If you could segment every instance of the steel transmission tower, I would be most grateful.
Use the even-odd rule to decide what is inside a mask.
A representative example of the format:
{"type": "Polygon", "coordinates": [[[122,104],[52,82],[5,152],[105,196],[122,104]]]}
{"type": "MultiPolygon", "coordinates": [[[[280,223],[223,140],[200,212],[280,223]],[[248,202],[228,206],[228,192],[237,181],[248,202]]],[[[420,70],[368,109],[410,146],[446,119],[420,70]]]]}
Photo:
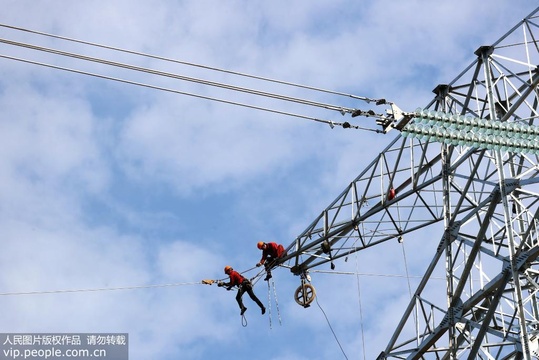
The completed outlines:
{"type": "Polygon", "coordinates": [[[389,334],[386,348],[381,350],[378,359],[524,359],[539,358],[539,240],[538,235],[539,199],[539,142],[538,84],[539,78],[539,7],[492,45],[477,48],[475,61],[451,82],[437,86],[433,100],[423,109],[411,113],[401,112],[393,106],[389,117],[378,122],[386,132],[399,134],[289,246],[287,256],[280,261],[281,265],[288,264],[294,274],[301,277],[302,284],[296,292],[296,302],[308,307],[316,293],[310,284],[309,269],[335,260],[417,231],[435,223],[444,230],[435,237],[439,245],[393,334],[389,334]],[[434,285],[433,274],[441,269],[445,275],[445,287],[440,292],[439,279],[434,285]],[[436,119],[457,122],[435,127],[436,119]]]}

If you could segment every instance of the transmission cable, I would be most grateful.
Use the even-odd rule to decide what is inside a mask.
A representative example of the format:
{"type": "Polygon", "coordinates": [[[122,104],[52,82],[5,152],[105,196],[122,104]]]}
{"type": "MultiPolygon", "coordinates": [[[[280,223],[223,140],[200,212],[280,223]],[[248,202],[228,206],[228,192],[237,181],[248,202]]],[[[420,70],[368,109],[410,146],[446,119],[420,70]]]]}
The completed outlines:
{"type": "Polygon", "coordinates": [[[150,54],[96,43],[76,39],[28,29],[0,23],[0,27],[2,27],[10,29],[62,40],[120,52],[140,56],[163,61],[215,71],[248,78],[290,86],[342,96],[364,101],[368,103],[373,102],[378,102],[382,99],[375,99],[351,94],[324,89],[290,82],[263,77],[204,65],[194,63],[150,54]]]}
{"type": "Polygon", "coordinates": [[[134,85],[140,86],[162,91],[213,101],[264,111],[281,115],[284,115],[328,124],[331,127],[340,126],[369,131],[379,132],[379,130],[366,128],[346,123],[331,121],[289,112],[282,111],[233,101],[197,94],[182,91],[144,83],[109,76],[60,66],[20,58],[6,55],[0,55],[0,58],[3,58],[46,67],[95,77],[108,80],[134,85]]]}
{"type": "Polygon", "coordinates": [[[85,61],[92,62],[149,74],[159,76],[216,87],[232,91],[242,92],[254,95],[271,98],[279,100],[293,102],[305,105],[324,108],[329,110],[338,111],[342,113],[353,113],[356,109],[342,107],[324,103],[286,96],[242,87],[235,86],[217,82],[175,74],[156,70],[118,62],[83,55],[35,45],[0,38],[0,43],[26,48],[38,51],[50,53],[56,55],[73,58],[85,61]]]}
{"type": "MultiPolygon", "coordinates": [[[[103,59],[83,55],[5,39],[0,39],[0,43],[67,57],[75,58],[79,60],[92,62],[150,74],[172,78],[177,80],[191,82],[238,92],[311,106],[324,108],[328,110],[337,111],[343,115],[350,113],[352,117],[361,116],[372,117],[387,120],[385,115],[376,113],[371,110],[367,111],[294,97],[278,94],[191,77],[103,59]]],[[[217,71],[239,76],[317,91],[336,95],[349,97],[367,102],[374,102],[378,105],[393,104],[383,99],[370,98],[308,86],[227,70],[163,57],[80,40],[17,27],[0,23],[0,27],[21,31],[105,49],[140,56],[201,68],[208,70],[217,71]]],[[[179,91],[174,91],[175,93],[225,103],[297,117],[320,122],[327,123],[332,128],[339,126],[381,133],[381,130],[368,128],[352,125],[348,122],[337,122],[293,114],[283,111],[269,109],[217,98],[179,91]]],[[[66,70],[83,74],[91,75],[105,79],[120,81],[119,79],[103,75],[93,74],[80,70],[69,69],[26,59],[12,57],[5,55],[3,58],[22,61],[33,64],[39,64],[61,70],[66,70]]],[[[158,86],[145,84],[143,85],[155,89],[171,91],[158,86]]],[[[124,83],[135,84],[141,84],[134,81],[123,80],[124,83]]]]}
{"type": "MultiPolygon", "coordinates": [[[[132,286],[101,288],[74,289],[52,290],[36,291],[14,292],[10,292],[0,293],[0,296],[29,295],[51,294],[66,293],[89,292],[109,291],[128,290],[144,289],[155,288],[176,287],[181,286],[204,285],[210,285],[217,282],[225,280],[226,279],[219,279],[217,280],[204,280],[196,282],[183,282],[163,284],[132,286]]],[[[240,274],[244,274],[251,271],[257,267],[253,267],[251,268],[240,272],[240,274]]],[[[256,275],[260,277],[260,274],[256,275]]]]}
{"type": "Polygon", "coordinates": [[[0,296],[9,296],[32,295],[54,294],[65,293],[94,292],[107,291],[129,290],[144,289],[155,288],[174,287],[183,286],[202,285],[204,282],[185,282],[181,283],[158,284],[154,285],[130,286],[119,287],[103,288],[72,289],[54,290],[35,291],[17,292],[10,292],[0,293],[0,296]]]}

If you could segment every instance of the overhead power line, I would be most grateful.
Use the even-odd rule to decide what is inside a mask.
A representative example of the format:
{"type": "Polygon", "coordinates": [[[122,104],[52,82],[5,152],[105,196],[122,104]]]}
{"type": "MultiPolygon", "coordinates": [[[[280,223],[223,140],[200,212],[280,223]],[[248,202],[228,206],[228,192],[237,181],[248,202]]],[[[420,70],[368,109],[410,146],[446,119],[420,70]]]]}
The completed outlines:
{"type": "Polygon", "coordinates": [[[145,289],[154,288],[175,287],[182,286],[199,285],[204,284],[201,282],[186,282],[182,283],[159,284],[155,285],[131,286],[122,287],[100,288],[75,289],[53,290],[38,291],[16,292],[10,292],[0,293],[0,296],[30,295],[58,294],[63,293],[93,292],[110,291],[126,290],[145,289]]]}
{"type": "Polygon", "coordinates": [[[355,109],[343,107],[297,98],[241,87],[226,84],[212,81],[165,72],[143,67],[92,57],[40,46],[18,42],[0,38],[0,43],[2,43],[48,53],[106,65],[159,76],[171,78],[178,80],[186,81],[233,91],[242,92],[255,95],[312,106],[318,107],[341,112],[352,113],[355,109]]]}
{"type": "MultiPolygon", "coordinates": [[[[148,68],[75,53],[27,43],[0,38],[0,42],[8,45],[75,59],[147,74],[219,88],[230,91],[239,92],[262,97],[309,106],[317,107],[339,112],[343,115],[347,113],[353,117],[359,113],[368,113],[357,109],[264,91],[217,82],[148,68]]],[[[304,115],[287,111],[277,110],[270,108],[193,93],[126,79],[91,72],[78,69],[65,67],[9,55],[0,55],[3,58],[75,73],[82,74],[104,79],[120,82],[193,97],[218,102],[304,119],[329,124],[332,128],[335,126],[379,132],[379,130],[352,125],[348,122],[337,122],[304,115]]],[[[154,59],[207,69],[244,77],[336,95],[349,97],[367,102],[385,103],[385,100],[374,99],[308,86],[262,77],[222,69],[143,53],[95,43],[45,33],[4,24],[0,24],[0,27],[16,30],[76,43],[154,59]]],[[[384,116],[370,111],[370,116],[384,116]]]]}
{"type": "Polygon", "coordinates": [[[376,99],[340,92],[285,81],[233,71],[215,67],[164,57],[136,51],[81,40],[33,30],[0,23],[0,27],[2,27],[24,32],[62,40],[91,46],[120,52],[149,58],[189,66],[196,67],[208,70],[220,72],[243,77],[264,81],[285,85],[336,95],[339,95],[369,102],[377,102],[381,99],[376,99]]]}
{"type": "MultiPolygon", "coordinates": [[[[20,58],[4,55],[0,55],[0,58],[8,59],[51,68],[66,71],[90,76],[113,81],[134,85],[177,94],[218,102],[264,111],[273,113],[283,115],[329,124],[331,126],[347,126],[342,122],[336,122],[303,115],[295,113],[287,112],[233,101],[212,97],[186,92],[154,85],[118,78],[80,70],[73,69],[35,61],[20,58]]],[[[364,128],[350,124],[348,127],[364,130],[378,132],[378,130],[364,128]]]]}
{"type": "MultiPolygon", "coordinates": [[[[89,288],[69,289],[43,290],[6,292],[0,293],[0,296],[13,296],[36,295],[71,293],[96,292],[130,290],[134,290],[158,288],[177,287],[183,286],[204,285],[215,283],[222,280],[206,280],[194,282],[182,282],[162,284],[156,284],[132,286],[110,287],[89,288]]],[[[322,270],[310,270],[314,273],[322,273],[337,275],[371,276],[388,277],[406,277],[402,275],[386,274],[363,273],[353,272],[323,271],[322,270]]],[[[240,272],[244,274],[254,269],[253,268],[240,272]]],[[[256,277],[265,272],[263,269],[256,277]]],[[[442,280],[444,278],[438,278],[442,280]]]]}

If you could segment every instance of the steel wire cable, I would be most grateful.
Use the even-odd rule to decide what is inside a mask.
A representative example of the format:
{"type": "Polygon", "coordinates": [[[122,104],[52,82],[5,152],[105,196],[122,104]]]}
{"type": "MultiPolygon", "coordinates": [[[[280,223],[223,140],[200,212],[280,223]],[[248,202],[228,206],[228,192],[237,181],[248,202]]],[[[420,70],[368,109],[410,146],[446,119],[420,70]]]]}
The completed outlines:
{"type": "Polygon", "coordinates": [[[121,287],[99,288],[72,289],[51,290],[35,291],[31,291],[9,292],[0,293],[0,296],[40,295],[49,294],[71,293],[88,292],[112,291],[125,290],[147,289],[152,288],[177,287],[181,286],[202,285],[202,282],[184,282],[182,283],[156,284],[154,285],[128,286],[121,287]]]}
{"type": "Polygon", "coordinates": [[[356,278],[358,297],[359,312],[360,326],[361,337],[362,347],[363,359],[366,360],[366,353],[365,334],[364,325],[363,310],[363,306],[361,298],[362,294],[361,293],[361,288],[359,272],[359,268],[358,253],[356,252],[355,258],[356,274],[357,272],[356,278]]]}
{"type": "Polygon", "coordinates": [[[146,73],[153,75],[171,78],[178,80],[196,83],[204,85],[226,89],[227,90],[241,92],[254,95],[271,98],[279,100],[297,103],[310,106],[319,107],[343,113],[352,113],[355,109],[339,106],[298,98],[237,86],[191,77],[176,74],[152,69],[103,59],[45,47],[0,38],[0,43],[29,49],[49,53],[56,55],[73,58],[80,60],[97,63],[120,68],[146,73]]]}
{"type": "MultiPolygon", "coordinates": [[[[163,284],[142,285],[136,286],[108,287],[93,288],[73,289],[42,290],[28,291],[17,291],[0,293],[0,296],[30,295],[53,294],[67,293],[90,292],[108,291],[129,290],[172,287],[199,285],[208,285],[201,281],[196,282],[183,282],[163,284]]],[[[311,270],[312,273],[316,273],[340,275],[369,276],[394,277],[415,277],[413,276],[406,276],[387,274],[378,274],[354,272],[322,271],[324,270],[311,270]]],[[[265,270],[261,270],[256,276],[257,280],[265,270]]],[[[239,273],[243,274],[252,270],[252,268],[239,273]]],[[[226,280],[225,278],[217,280],[212,280],[215,282],[226,280]]],[[[435,278],[438,279],[443,280],[443,278],[435,278]]]]}
{"type": "Polygon", "coordinates": [[[189,66],[196,67],[208,70],[225,73],[238,76],[264,81],[290,86],[337,95],[348,97],[367,102],[376,102],[380,100],[346,93],[329,90],[280,80],[238,72],[210,66],[169,58],[131,50],[76,39],[28,29],[0,23],[0,27],[6,28],[38,35],[95,47],[149,58],[189,66]]]}
{"type": "Polygon", "coordinates": [[[344,358],[348,360],[348,357],[345,352],[338,337],[333,328],[326,313],[319,303],[318,299],[316,297],[315,300],[318,306],[322,312],[331,331],[342,353],[344,357],[344,358]]]}
{"type": "MultiPolygon", "coordinates": [[[[336,126],[367,131],[380,132],[379,130],[349,124],[348,122],[338,122],[330,120],[321,119],[296,113],[278,110],[260,106],[203,95],[193,93],[130,80],[123,79],[106,75],[70,68],[60,66],[12,56],[0,54],[0,58],[8,59],[70,72],[86,75],[108,80],[125,83],[178,94],[217,102],[253,109],[264,111],[281,115],[289,116],[327,124],[332,128],[336,126]]],[[[331,110],[339,111],[340,113],[353,111],[355,109],[338,107],[321,103],[311,102],[305,100],[304,104],[315,106],[324,107],[331,110]]],[[[179,75],[171,74],[149,69],[124,64],[126,69],[135,70],[142,69],[146,72],[164,76],[164,74],[173,75],[170,77],[182,77],[179,75]]],[[[298,99],[287,97],[280,97],[274,94],[278,100],[296,101],[302,104],[303,99],[298,99]]],[[[107,64],[108,60],[96,59],[101,61],[95,61],[103,64],[112,65],[112,63],[107,64]]],[[[257,91],[253,90],[257,95],[266,96],[261,92],[256,93],[257,91]]],[[[76,58],[85,57],[81,55],[73,54],[76,58]]],[[[8,40],[0,39],[0,42],[11,42],[8,40]]],[[[224,87],[229,86],[225,84],[220,84],[224,87]]]]}
{"type": "MultiPolygon", "coordinates": [[[[283,115],[314,121],[328,124],[332,126],[337,125],[343,125],[343,123],[326,120],[294,113],[257,106],[244,103],[227,100],[203,95],[186,92],[169,88],[133,81],[95,73],[49,64],[21,58],[0,54],[0,58],[3,58],[51,68],[95,77],[108,80],[159,90],[187,96],[229,104],[268,112],[283,115]]],[[[377,131],[374,129],[364,128],[352,125],[351,128],[372,131],[377,131]]]]}
{"type": "MultiPolygon", "coordinates": [[[[8,292],[0,293],[0,296],[30,295],[54,294],[67,293],[90,292],[108,291],[129,290],[172,287],[196,285],[211,285],[211,283],[207,283],[203,280],[204,281],[192,282],[183,282],[163,284],[144,285],[134,286],[112,287],[91,288],[79,289],[75,289],[45,290],[8,292]]],[[[246,270],[241,271],[240,274],[243,274],[251,271],[257,267],[253,267],[246,270]]],[[[212,284],[214,281],[215,283],[226,280],[226,278],[222,278],[215,280],[211,280],[212,284]]],[[[256,275],[260,278],[261,272],[266,272],[263,270],[256,275]]]]}

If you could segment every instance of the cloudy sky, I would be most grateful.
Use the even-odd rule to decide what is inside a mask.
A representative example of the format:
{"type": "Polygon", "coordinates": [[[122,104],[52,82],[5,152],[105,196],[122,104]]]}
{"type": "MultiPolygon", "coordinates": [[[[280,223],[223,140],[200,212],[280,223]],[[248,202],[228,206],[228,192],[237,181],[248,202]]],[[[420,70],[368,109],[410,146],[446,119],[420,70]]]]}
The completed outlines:
{"type": "MultiPolygon", "coordinates": [[[[233,292],[199,283],[203,279],[223,279],[223,266],[230,265],[239,270],[251,269],[261,256],[255,242],[262,240],[289,244],[396,135],[338,128],[296,117],[184,95],[188,93],[331,121],[349,121],[368,128],[376,128],[374,120],[348,117],[322,108],[273,100],[137,71],[123,69],[0,43],[0,122],[0,324],[0,332],[130,333],[130,359],[373,359],[383,350],[408,300],[415,281],[389,275],[421,275],[439,242],[415,238],[374,248],[337,264],[337,270],[364,274],[360,276],[312,273],[319,302],[304,310],[292,298],[300,280],[285,269],[274,272],[275,292],[260,280],[254,291],[271,310],[264,317],[245,295],[247,327],[243,327],[233,292]],[[171,89],[164,91],[10,59],[5,56],[171,89]],[[105,290],[132,286],[130,290],[105,290]],[[96,290],[62,292],[58,290],[96,290]]],[[[139,67],[368,111],[372,105],[353,98],[234,75],[240,73],[370,98],[387,98],[409,112],[428,103],[437,84],[450,82],[474,59],[474,50],[495,41],[535,8],[529,1],[399,1],[395,0],[266,2],[238,1],[52,1],[2,0],[0,38],[125,63],[139,67]],[[15,29],[11,26],[167,58],[174,62],[99,48],[15,29]]]]}

